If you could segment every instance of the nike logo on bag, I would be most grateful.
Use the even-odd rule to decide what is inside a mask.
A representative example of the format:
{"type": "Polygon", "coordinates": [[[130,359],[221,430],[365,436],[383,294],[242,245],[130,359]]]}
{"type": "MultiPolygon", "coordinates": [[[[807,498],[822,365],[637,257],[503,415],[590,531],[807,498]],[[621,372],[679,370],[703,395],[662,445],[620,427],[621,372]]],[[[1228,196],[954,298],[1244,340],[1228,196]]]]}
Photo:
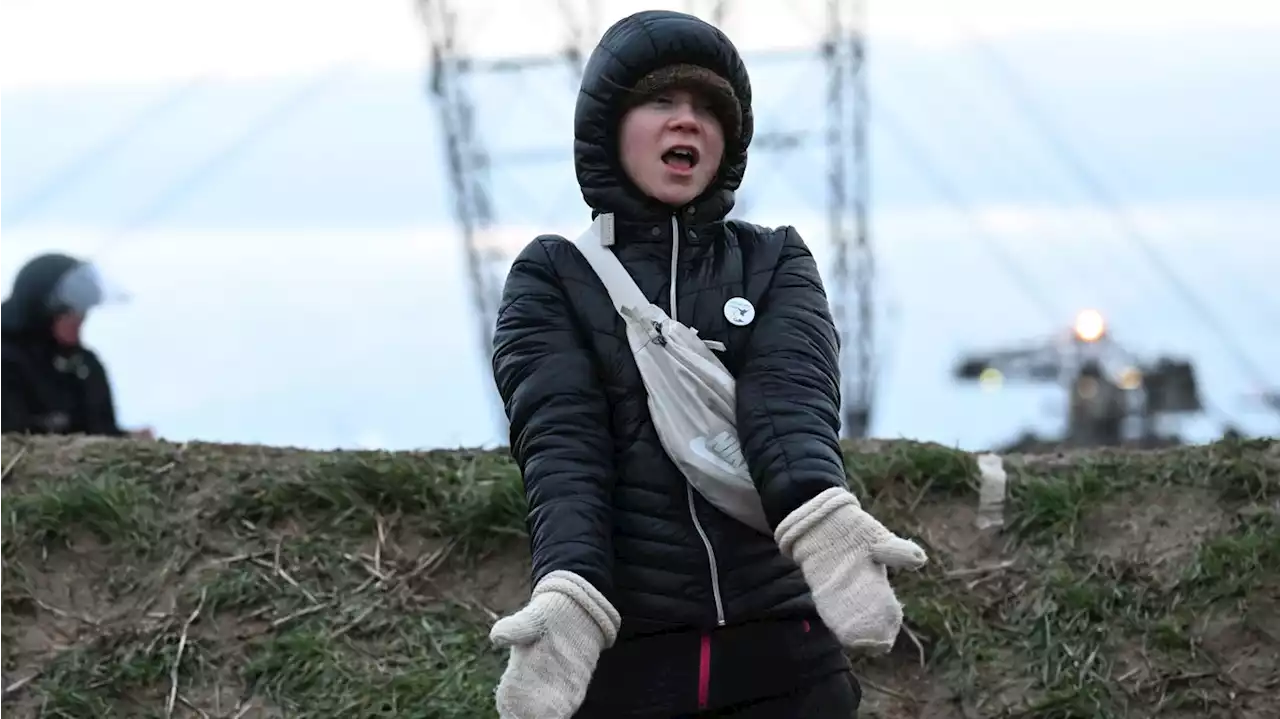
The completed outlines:
{"type": "Polygon", "coordinates": [[[690,441],[690,449],[699,457],[729,472],[740,472],[744,467],[745,461],[742,457],[737,439],[730,432],[723,432],[709,440],[705,437],[697,437],[690,441]]]}

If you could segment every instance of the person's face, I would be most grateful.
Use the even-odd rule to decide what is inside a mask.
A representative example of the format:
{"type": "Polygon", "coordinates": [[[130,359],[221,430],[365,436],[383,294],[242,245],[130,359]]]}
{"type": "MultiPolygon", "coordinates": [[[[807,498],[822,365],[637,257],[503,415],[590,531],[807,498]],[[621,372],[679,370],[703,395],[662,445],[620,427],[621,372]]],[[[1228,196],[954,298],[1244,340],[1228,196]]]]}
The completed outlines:
{"type": "Polygon", "coordinates": [[[53,321],[51,330],[54,338],[59,344],[68,347],[79,346],[81,337],[81,330],[84,320],[84,315],[71,312],[65,312],[56,316],[53,321]]]}
{"type": "Polygon", "coordinates": [[[698,197],[714,179],[719,169],[724,151],[724,139],[721,124],[701,94],[686,90],[674,89],[657,95],[630,109],[622,119],[620,130],[620,153],[623,169],[640,190],[650,197],[678,208],[698,197]]]}

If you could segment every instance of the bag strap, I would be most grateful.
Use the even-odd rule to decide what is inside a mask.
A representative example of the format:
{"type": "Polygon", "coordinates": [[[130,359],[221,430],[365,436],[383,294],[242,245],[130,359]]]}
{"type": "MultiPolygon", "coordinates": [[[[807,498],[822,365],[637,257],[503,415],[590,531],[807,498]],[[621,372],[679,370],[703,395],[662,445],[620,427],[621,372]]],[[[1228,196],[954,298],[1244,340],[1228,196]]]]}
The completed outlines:
{"type": "Polygon", "coordinates": [[[614,215],[610,213],[603,213],[597,216],[589,228],[580,236],[572,242],[588,261],[607,290],[615,307],[621,314],[623,307],[642,308],[651,304],[610,248],[614,243],[614,215]]]}

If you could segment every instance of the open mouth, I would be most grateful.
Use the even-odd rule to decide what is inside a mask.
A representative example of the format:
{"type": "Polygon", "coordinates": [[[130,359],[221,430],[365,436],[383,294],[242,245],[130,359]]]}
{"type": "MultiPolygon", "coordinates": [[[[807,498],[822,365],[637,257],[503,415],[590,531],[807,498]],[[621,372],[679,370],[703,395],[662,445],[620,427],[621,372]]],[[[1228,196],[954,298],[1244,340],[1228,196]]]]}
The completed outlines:
{"type": "Polygon", "coordinates": [[[697,165],[699,158],[699,153],[695,148],[687,146],[677,146],[668,150],[662,156],[663,163],[678,169],[689,170],[697,165]]]}

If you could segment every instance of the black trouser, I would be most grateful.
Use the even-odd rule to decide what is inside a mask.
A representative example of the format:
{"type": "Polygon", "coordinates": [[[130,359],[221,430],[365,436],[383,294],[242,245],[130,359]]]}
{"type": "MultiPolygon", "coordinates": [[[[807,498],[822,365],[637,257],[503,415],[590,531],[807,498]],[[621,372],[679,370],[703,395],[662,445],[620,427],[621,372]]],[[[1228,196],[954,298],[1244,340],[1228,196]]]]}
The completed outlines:
{"type": "Polygon", "coordinates": [[[690,715],[698,719],[716,717],[739,719],[851,719],[856,716],[861,698],[861,687],[851,673],[844,672],[830,675],[794,692],[717,710],[690,715]]]}

